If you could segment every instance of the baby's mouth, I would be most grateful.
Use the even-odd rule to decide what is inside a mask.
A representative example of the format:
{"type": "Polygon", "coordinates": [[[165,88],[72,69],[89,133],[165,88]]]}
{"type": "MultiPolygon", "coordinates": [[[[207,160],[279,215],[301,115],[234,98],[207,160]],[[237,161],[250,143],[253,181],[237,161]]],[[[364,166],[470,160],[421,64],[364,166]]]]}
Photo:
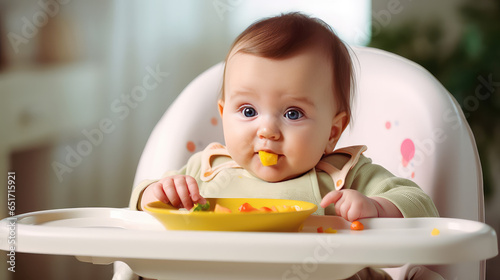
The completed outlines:
{"type": "Polygon", "coordinates": [[[260,152],[259,150],[259,157],[261,162],[263,166],[272,166],[277,164],[278,159],[278,155],[274,153],[261,150],[260,152]]]}

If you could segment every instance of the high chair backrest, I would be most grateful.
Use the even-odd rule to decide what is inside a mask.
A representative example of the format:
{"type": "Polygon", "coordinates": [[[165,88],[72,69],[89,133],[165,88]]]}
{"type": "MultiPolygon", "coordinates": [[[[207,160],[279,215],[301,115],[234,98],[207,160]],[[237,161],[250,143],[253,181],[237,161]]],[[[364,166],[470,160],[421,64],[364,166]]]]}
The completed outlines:
{"type": "MultiPolygon", "coordinates": [[[[478,154],[473,136],[460,107],[455,100],[439,82],[425,69],[406,59],[384,51],[363,47],[354,47],[353,52],[353,60],[356,72],[356,91],[353,101],[353,117],[350,124],[342,136],[337,147],[364,144],[369,149],[364,153],[376,163],[382,165],[397,176],[413,180],[427,193],[432,197],[442,217],[451,217],[474,220],[484,222],[483,190],[481,169],[478,154]]],[[[136,173],[135,184],[144,179],[158,178],[167,170],[175,170],[181,168],[192,154],[203,149],[208,144],[215,141],[223,143],[221,121],[217,108],[217,103],[222,82],[223,64],[220,63],[207,70],[188,85],[166,112],[153,131],[144,150],[136,173]]],[[[443,270],[449,280],[459,275],[461,279],[484,279],[484,261],[483,263],[443,270]]]]}

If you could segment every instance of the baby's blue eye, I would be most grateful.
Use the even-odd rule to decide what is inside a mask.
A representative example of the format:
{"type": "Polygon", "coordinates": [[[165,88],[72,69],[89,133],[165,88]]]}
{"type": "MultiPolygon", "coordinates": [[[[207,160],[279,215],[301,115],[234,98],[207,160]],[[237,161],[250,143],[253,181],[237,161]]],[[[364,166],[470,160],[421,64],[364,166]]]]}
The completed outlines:
{"type": "Polygon", "coordinates": [[[293,110],[289,110],[284,114],[285,118],[287,118],[291,120],[297,120],[303,117],[303,113],[298,110],[292,109],[293,110]]]}
{"type": "Polygon", "coordinates": [[[242,113],[245,117],[249,118],[254,117],[257,113],[255,109],[251,107],[246,107],[242,109],[242,113]]]}

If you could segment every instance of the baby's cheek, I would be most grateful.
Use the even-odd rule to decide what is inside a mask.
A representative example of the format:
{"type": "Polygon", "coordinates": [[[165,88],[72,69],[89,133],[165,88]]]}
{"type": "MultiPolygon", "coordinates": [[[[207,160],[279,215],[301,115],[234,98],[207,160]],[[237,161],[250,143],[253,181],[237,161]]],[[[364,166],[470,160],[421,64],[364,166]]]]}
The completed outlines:
{"type": "Polygon", "coordinates": [[[319,153],[315,150],[311,150],[306,148],[297,148],[298,150],[290,163],[297,173],[303,173],[308,171],[315,167],[321,158],[322,154],[323,153],[319,153]]]}

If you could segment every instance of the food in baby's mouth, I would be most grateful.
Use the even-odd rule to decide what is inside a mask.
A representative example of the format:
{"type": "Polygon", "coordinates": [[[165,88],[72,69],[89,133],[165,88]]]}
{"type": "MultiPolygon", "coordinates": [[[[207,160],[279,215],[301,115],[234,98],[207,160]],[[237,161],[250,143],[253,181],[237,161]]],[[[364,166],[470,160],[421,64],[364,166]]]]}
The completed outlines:
{"type": "Polygon", "coordinates": [[[271,166],[277,164],[278,156],[277,154],[271,153],[264,151],[259,151],[259,157],[261,162],[263,166],[271,166]]]}

